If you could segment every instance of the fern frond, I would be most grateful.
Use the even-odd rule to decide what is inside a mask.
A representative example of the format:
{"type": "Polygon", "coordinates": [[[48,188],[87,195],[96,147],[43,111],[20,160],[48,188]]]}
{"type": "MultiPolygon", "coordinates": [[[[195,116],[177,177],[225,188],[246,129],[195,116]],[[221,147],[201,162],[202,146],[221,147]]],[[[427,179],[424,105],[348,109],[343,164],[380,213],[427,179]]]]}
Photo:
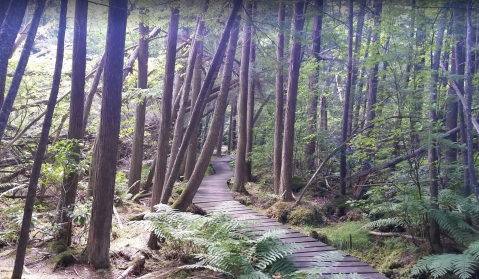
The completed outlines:
{"type": "Polygon", "coordinates": [[[471,233],[479,234],[476,230],[464,221],[462,214],[457,214],[457,213],[439,210],[430,210],[429,216],[435,220],[439,226],[450,233],[454,239],[463,244],[468,245],[474,239],[471,233]]]}
{"type": "Polygon", "coordinates": [[[426,256],[420,259],[417,263],[413,268],[411,272],[412,275],[418,275],[429,272],[433,278],[438,278],[445,275],[449,272],[453,273],[461,279],[465,279],[470,278],[472,274],[474,274],[477,263],[473,258],[466,254],[444,254],[442,255],[438,255],[426,256]]]}
{"type": "Polygon", "coordinates": [[[270,272],[273,274],[277,274],[285,276],[289,274],[294,273],[297,269],[293,262],[290,258],[285,257],[277,260],[272,263],[270,268],[270,272]]]}
{"type": "Polygon", "coordinates": [[[372,229],[386,226],[395,225],[393,226],[403,225],[403,221],[399,218],[395,217],[392,218],[380,219],[366,224],[362,227],[366,229],[372,229]]]}
{"type": "Polygon", "coordinates": [[[471,243],[468,247],[463,253],[468,255],[472,258],[479,262],[479,241],[478,241],[471,243]]]}
{"type": "Polygon", "coordinates": [[[271,279],[274,278],[270,275],[266,273],[264,273],[260,271],[256,271],[246,274],[240,276],[239,279],[271,279]]]}

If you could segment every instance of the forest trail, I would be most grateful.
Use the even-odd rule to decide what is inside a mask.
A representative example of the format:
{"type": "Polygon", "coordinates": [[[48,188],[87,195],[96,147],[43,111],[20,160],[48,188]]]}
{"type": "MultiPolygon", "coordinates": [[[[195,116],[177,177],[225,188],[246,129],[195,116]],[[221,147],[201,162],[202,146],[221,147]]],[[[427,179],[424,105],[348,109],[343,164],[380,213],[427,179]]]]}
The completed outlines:
{"type": "MultiPolygon", "coordinates": [[[[314,257],[326,251],[337,251],[337,249],[299,232],[265,216],[242,204],[235,201],[227,184],[227,180],[234,176],[233,171],[229,169],[230,155],[225,155],[214,160],[210,163],[216,173],[204,178],[200,187],[193,201],[193,203],[204,210],[208,213],[219,210],[224,210],[224,203],[228,203],[229,209],[227,213],[233,217],[239,217],[245,215],[250,215],[256,220],[260,221],[261,225],[254,227],[255,230],[285,229],[289,232],[281,238],[285,242],[294,242],[300,244],[304,247],[293,254],[295,265],[300,269],[305,269],[310,267],[314,257]]],[[[358,258],[352,257],[345,252],[339,251],[345,255],[343,259],[328,268],[330,270],[323,275],[342,273],[342,274],[353,273],[361,274],[365,279],[385,279],[386,277],[381,274],[366,263],[361,262],[358,258]]]]}

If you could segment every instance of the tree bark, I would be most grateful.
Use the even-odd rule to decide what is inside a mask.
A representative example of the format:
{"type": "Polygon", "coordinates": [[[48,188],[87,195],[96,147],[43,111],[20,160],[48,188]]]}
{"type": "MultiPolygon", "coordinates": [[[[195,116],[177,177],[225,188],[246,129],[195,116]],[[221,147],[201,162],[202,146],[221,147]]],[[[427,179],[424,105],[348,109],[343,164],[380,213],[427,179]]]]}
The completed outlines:
{"type": "Polygon", "coordinates": [[[280,188],[281,166],[282,162],[281,158],[282,146],[283,121],[284,91],[284,84],[283,65],[284,53],[285,9],[285,0],[279,0],[278,21],[279,29],[277,39],[277,65],[275,99],[276,97],[275,116],[274,147],[273,169],[274,173],[274,193],[278,195],[280,194],[280,188]]]}
{"type": "Polygon", "coordinates": [[[181,211],[185,211],[191,203],[202,181],[210,161],[216,145],[216,143],[222,134],[221,126],[224,126],[224,121],[227,104],[227,99],[230,88],[230,84],[232,76],[234,60],[235,56],[239,30],[240,17],[238,16],[230,32],[229,46],[226,54],[225,65],[223,71],[223,75],[220,92],[216,103],[213,117],[206,141],[201,152],[197,163],[185,189],[180,196],[177,201],[173,204],[173,208],[179,209],[181,211]]]}
{"type": "Polygon", "coordinates": [[[469,175],[470,187],[475,193],[477,199],[479,202],[479,185],[477,181],[477,177],[475,172],[474,155],[473,137],[472,112],[472,96],[474,91],[472,77],[472,41],[473,34],[471,17],[472,1],[470,0],[467,3],[467,25],[466,46],[465,77],[465,85],[466,105],[465,112],[467,124],[466,126],[467,146],[468,174],[469,175]]]}
{"type": "MultiPolygon", "coordinates": [[[[443,42],[444,30],[447,15],[445,8],[442,13],[440,21],[438,25],[438,30],[435,49],[433,59],[431,62],[432,77],[432,81],[430,89],[430,96],[431,108],[429,111],[429,120],[431,127],[431,135],[435,135],[437,131],[436,126],[438,119],[436,110],[439,79],[438,73],[441,53],[441,47],[443,42]]],[[[428,150],[429,178],[430,204],[432,209],[439,209],[439,205],[437,203],[439,188],[438,169],[437,164],[438,160],[437,143],[437,139],[433,138],[428,150]]],[[[442,248],[440,236],[440,228],[435,219],[429,217],[429,234],[431,247],[435,253],[442,253],[442,248]]]]}
{"type": "MultiPolygon", "coordinates": [[[[48,142],[48,138],[51,126],[55,106],[60,86],[64,52],[64,42],[66,26],[66,20],[68,0],[61,0],[61,6],[58,33],[57,51],[53,81],[49,101],[47,105],[47,111],[42,128],[42,131],[30,177],[27,195],[25,202],[23,218],[20,233],[16,254],[14,267],[12,275],[12,279],[20,279],[22,275],[31,222],[36,192],[44,156],[48,142]]],[[[34,17],[40,18],[45,4],[45,0],[38,0],[34,17]]]]}
{"type": "MultiPolygon", "coordinates": [[[[194,75],[193,74],[192,88],[191,107],[194,107],[200,91],[201,89],[201,84],[203,52],[203,43],[199,40],[198,52],[198,56],[196,59],[194,75]]],[[[198,136],[191,136],[187,152],[187,156],[186,160],[184,176],[186,180],[189,180],[194,168],[196,161],[198,146],[197,148],[198,142],[198,136]]],[[[194,135],[198,134],[198,129],[199,125],[196,125],[192,133],[194,135]]]]}
{"type": "MultiPolygon", "coordinates": [[[[6,14],[3,15],[4,17],[2,21],[0,21],[1,26],[0,31],[0,41],[2,42],[0,45],[0,108],[2,108],[5,94],[6,78],[8,67],[8,61],[13,49],[14,43],[22,23],[24,17],[28,2],[28,0],[14,0],[16,1],[11,1],[6,10],[6,14]]],[[[0,142],[2,137],[3,131],[0,135],[0,142]]],[[[6,0],[1,2],[7,2],[6,0]]]]}
{"type": "MultiPolygon", "coordinates": [[[[353,6],[354,8],[353,0],[349,0],[349,11],[348,22],[349,26],[348,31],[348,52],[347,73],[347,77],[346,86],[344,94],[344,98],[343,115],[342,123],[341,142],[345,142],[348,137],[348,129],[349,125],[348,123],[350,111],[350,99],[352,83],[353,67],[353,59],[352,55],[353,51],[353,19],[354,13],[353,6]]],[[[344,146],[341,153],[340,160],[340,192],[342,195],[346,195],[346,189],[347,183],[346,179],[347,173],[346,146],[344,146]]]]}
{"type": "Polygon", "coordinates": [[[282,159],[280,185],[281,199],[284,201],[293,201],[292,190],[293,164],[294,132],[296,105],[298,90],[299,71],[301,64],[301,32],[303,29],[305,19],[304,16],[306,7],[304,1],[299,1],[294,4],[293,25],[293,32],[291,46],[290,61],[286,107],[285,111],[284,132],[284,136],[282,152],[282,159]]]}
{"type": "MultiPolygon", "coordinates": [[[[38,27],[43,10],[38,12],[36,8],[32,22],[32,26],[29,32],[12,80],[7,94],[0,110],[0,143],[1,143],[12,107],[18,91],[27,64],[29,59],[31,50],[33,46],[38,27]]],[[[0,44],[0,93],[1,99],[3,99],[5,88],[5,81],[8,65],[8,58],[11,52],[10,39],[14,41],[21,23],[26,7],[26,2],[24,6],[22,3],[29,1],[23,0],[12,1],[8,13],[0,30],[0,40],[3,44],[0,44]],[[17,21],[21,21],[20,22],[17,27],[17,21]],[[15,17],[21,17],[19,19],[15,17]]],[[[43,8],[45,4],[45,0],[41,0],[39,3],[43,8]]]]}
{"type": "MultiPolygon", "coordinates": [[[[183,88],[181,95],[180,106],[175,124],[174,134],[173,138],[173,142],[171,148],[168,171],[166,178],[169,174],[176,158],[178,150],[182,140],[183,129],[185,120],[185,114],[187,103],[188,98],[189,100],[189,93],[194,72],[196,60],[200,42],[203,38],[202,37],[204,26],[204,22],[202,16],[198,16],[197,21],[197,28],[195,34],[195,38],[189,53],[188,62],[186,71],[186,75],[183,88]]],[[[204,4],[202,13],[205,14],[208,8],[209,2],[208,0],[204,4]]],[[[167,204],[168,198],[166,196],[162,196],[161,203],[167,204]]]]}
{"type": "MultiPolygon", "coordinates": [[[[250,65],[249,69],[248,88],[247,100],[246,121],[246,155],[245,160],[246,164],[245,173],[245,181],[252,181],[252,165],[251,154],[253,147],[253,136],[254,116],[255,94],[255,84],[254,71],[256,56],[256,45],[252,38],[255,32],[254,27],[255,26],[251,26],[250,49],[250,65]]],[[[252,9],[252,14],[254,14],[255,8],[256,3],[254,3],[252,9]]]]}
{"type": "MultiPolygon", "coordinates": [[[[306,133],[310,139],[305,146],[305,152],[306,168],[310,171],[314,171],[316,139],[317,116],[318,98],[318,90],[317,86],[319,73],[319,68],[317,65],[314,73],[309,76],[309,90],[311,95],[312,95],[308,101],[307,118],[306,133]]],[[[315,8],[319,11],[316,11],[314,18],[312,34],[312,43],[310,51],[311,56],[315,58],[316,63],[320,62],[321,41],[322,19],[323,0],[315,0],[315,8]]]]}
{"type": "Polygon", "coordinates": [[[245,183],[246,173],[247,131],[247,111],[248,89],[248,85],[251,42],[251,27],[247,13],[252,10],[252,5],[249,3],[245,9],[245,21],[243,26],[242,49],[240,71],[240,84],[238,98],[238,107],[237,116],[238,133],[237,148],[235,160],[234,181],[232,190],[236,192],[245,193],[247,192],[244,185],[245,183]]]}
{"type": "MultiPolygon", "coordinates": [[[[129,180],[128,184],[130,193],[134,196],[138,194],[140,190],[140,185],[142,168],[143,150],[144,138],[145,120],[147,100],[144,96],[137,105],[136,108],[132,148],[132,153],[130,165],[129,180]]],[[[139,22],[139,33],[140,37],[138,47],[139,52],[138,57],[138,76],[137,87],[141,89],[148,89],[148,58],[149,54],[148,45],[148,40],[149,26],[145,22],[147,19],[146,13],[143,7],[140,11],[143,22],[139,22]]]]}
{"type": "MultiPolygon", "coordinates": [[[[86,68],[86,46],[87,26],[88,4],[88,0],[77,0],[75,8],[75,24],[74,29],[72,67],[70,107],[70,111],[68,135],[68,139],[80,141],[83,137],[83,112],[86,68]]],[[[71,245],[71,219],[68,215],[68,211],[73,209],[76,197],[79,175],[75,170],[74,172],[65,174],[62,186],[60,192],[60,199],[57,208],[59,209],[57,223],[62,224],[62,228],[58,236],[62,240],[68,245],[71,245]]],[[[67,159],[75,164],[79,164],[80,145],[76,143],[73,149],[73,155],[67,159]]]]}
{"type": "MultiPolygon", "coordinates": [[[[179,17],[179,10],[176,8],[170,8],[170,19],[167,44],[165,73],[163,89],[162,103],[160,125],[158,142],[157,146],[156,165],[152,191],[151,210],[153,213],[155,210],[154,206],[160,203],[163,190],[163,186],[165,179],[167,167],[167,161],[170,133],[173,90],[174,76],[175,71],[176,51],[179,17]]],[[[156,236],[152,233],[148,242],[148,246],[153,249],[157,249],[158,247],[156,236]]]]}
{"type": "Polygon", "coordinates": [[[100,82],[104,67],[105,61],[105,54],[103,54],[103,55],[97,70],[92,84],[91,86],[85,102],[83,114],[82,129],[82,137],[84,137],[85,136],[86,128],[88,124],[88,119],[90,114],[91,108],[93,101],[95,93],[96,94],[100,82]]]}
{"type": "Polygon", "coordinates": [[[229,37],[230,32],[237,14],[241,6],[242,2],[241,0],[235,0],[234,2],[232,11],[226,25],[210,67],[206,76],[194,108],[191,113],[190,120],[184,134],[182,143],[178,152],[178,154],[169,176],[165,184],[165,194],[171,192],[184,156],[189,144],[190,138],[195,127],[201,119],[200,115],[203,109],[203,105],[209,91],[211,91],[212,85],[220,67],[229,37]]]}
{"type": "Polygon", "coordinates": [[[236,149],[236,119],[237,111],[236,113],[237,107],[237,95],[233,96],[230,102],[231,111],[230,116],[230,122],[228,140],[228,153],[231,153],[232,150],[236,149]]]}
{"type": "Polygon", "coordinates": [[[85,253],[88,262],[92,264],[95,268],[106,268],[110,266],[109,259],[110,236],[113,210],[113,201],[115,181],[118,145],[121,116],[121,96],[123,79],[122,78],[126,31],[127,15],[127,0],[117,0],[114,4],[109,6],[107,37],[106,48],[106,57],[104,71],[104,88],[102,96],[102,104],[98,143],[97,171],[93,191],[93,201],[90,225],[87,245],[85,253]]]}

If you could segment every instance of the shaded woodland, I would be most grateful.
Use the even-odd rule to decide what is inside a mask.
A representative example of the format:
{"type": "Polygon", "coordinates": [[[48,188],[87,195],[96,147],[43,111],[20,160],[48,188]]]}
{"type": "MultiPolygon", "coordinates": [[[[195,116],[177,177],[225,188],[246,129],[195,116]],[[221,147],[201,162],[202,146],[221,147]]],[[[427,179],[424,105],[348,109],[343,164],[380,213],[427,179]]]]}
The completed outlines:
{"type": "MultiPolygon", "coordinates": [[[[476,1],[294,0],[264,1],[257,0],[187,1],[135,0],[0,0],[0,268],[0,277],[22,278],[28,267],[57,257],[39,273],[60,268],[78,274],[75,266],[87,266],[90,278],[123,278],[153,274],[159,278],[300,278],[321,274],[318,270],[297,273],[286,257],[299,248],[282,244],[276,233],[246,240],[237,235],[248,229],[244,222],[218,215],[208,215],[192,202],[205,176],[213,174],[211,160],[229,154],[234,175],[227,183],[237,201],[371,264],[388,278],[479,278],[479,186],[477,178],[478,143],[479,7],[476,1]],[[97,271],[110,268],[109,275],[97,271]],[[238,263],[242,257],[252,262],[238,263]]],[[[332,255],[318,259],[320,263],[335,261],[332,255]]]]}

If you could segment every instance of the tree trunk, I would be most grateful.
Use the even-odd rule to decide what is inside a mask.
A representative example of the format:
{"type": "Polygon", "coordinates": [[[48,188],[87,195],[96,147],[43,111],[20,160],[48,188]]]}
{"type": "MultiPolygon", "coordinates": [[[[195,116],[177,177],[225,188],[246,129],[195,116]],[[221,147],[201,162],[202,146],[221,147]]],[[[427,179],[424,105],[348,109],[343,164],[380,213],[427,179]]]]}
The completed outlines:
{"type": "Polygon", "coordinates": [[[293,165],[294,132],[296,105],[298,90],[299,71],[301,64],[301,33],[303,29],[305,19],[304,16],[306,7],[304,1],[299,1],[294,4],[293,25],[293,32],[291,46],[289,74],[284,126],[284,136],[282,152],[282,159],[280,185],[280,192],[283,201],[293,201],[292,189],[293,165]]]}
{"type": "Polygon", "coordinates": [[[105,54],[103,54],[103,55],[97,70],[92,84],[91,86],[85,102],[83,114],[82,129],[82,137],[85,137],[86,128],[88,124],[88,119],[90,114],[91,108],[93,101],[94,96],[97,92],[103,71],[105,62],[105,54]]]}
{"type": "MultiPolygon", "coordinates": [[[[68,139],[80,141],[83,137],[83,112],[86,68],[86,46],[87,26],[88,0],[77,0],[75,8],[75,20],[73,46],[71,88],[70,111],[68,135],[68,139]]],[[[71,245],[71,228],[72,224],[67,212],[73,210],[76,197],[79,175],[78,171],[74,171],[70,173],[65,173],[63,183],[60,192],[60,198],[58,207],[58,223],[63,225],[58,237],[68,245],[71,245]]],[[[79,164],[80,145],[76,143],[73,149],[73,155],[67,159],[75,164],[79,164]]]]}
{"type": "Polygon", "coordinates": [[[232,150],[236,149],[236,117],[237,111],[236,113],[237,107],[237,95],[233,96],[230,102],[231,111],[230,116],[229,136],[228,137],[228,153],[231,153],[232,150]]]}
{"type": "Polygon", "coordinates": [[[281,166],[282,162],[281,158],[282,146],[283,121],[284,91],[284,86],[283,63],[284,53],[285,9],[285,0],[279,0],[278,21],[279,29],[277,39],[277,58],[276,83],[275,98],[276,98],[275,115],[274,148],[273,168],[274,170],[274,193],[278,195],[280,194],[280,188],[281,166]]]}
{"type": "MultiPolygon", "coordinates": [[[[1,143],[12,107],[18,91],[32,49],[43,10],[38,12],[35,8],[35,14],[23,49],[7,94],[0,110],[0,143],[1,143]]],[[[25,9],[21,3],[25,2],[25,0],[20,0],[18,1],[12,1],[7,15],[0,31],[0,40],[3,44],[0,44],[0,93],[1,99],[3,99],[5,87],[5,81],[8,65],[8,58],[12,49],[9,45],[11,39],[14,41],[21,23],[25,9]],[[21,22],[16,27],[17,19],[21,22]],[[20,19],[14,18],[18,16],[20,19]]],[[[41,0],[39,3],[44,8],[45,1],[41,0]]]]}
{"type": "Polygon", "coordinates": [[[241,6],[242,2],[241,0],[235,0],[232,11],[225,26],[225,28],[221,38],[216,52],[214,56],[198,97],[193,110],[192,110],[189,123],[184,134],[182,143],[178,152],[178,154],[167,181],[166,182],[164,187],[166,196],[170,195],[184,156],[189,144],[190,138],[195,127],[201,119],[201,114],[203,109],[203,105],[208,93],[211,91],[212,85],[220,67],[229,37],[229,34],[237,14],[241,6]]]}
{"type": "MultiPolygon", "coordinates": [[[[246,120],[246,159],[245,178],[246,181],[252,181],[252,167],[251,154],[253,147],[253,131],[254,121],[255,87],[254,71],[256,56],[256,45],[252,38],[255,32],[254,27],[255,26],[251,26],[250,51],[250,61],[248,85],[247,103],[246,120]]],[[[254,14],[256,2],[252,8],[252,14],[254,14]]]]}
{"type": "MultiPolygon", "coordinates": [[[[140,189],[141,174],[142,170],[143,149],[144,139],[145,119],[147,100],[144,96],[136,106],[135,122],[132,147],[132,152],[130,165],[129,180],[128,184],[130,193],[134,196],[139,193],[140,189]]],[[[148,45],[148,40],[149,26],[144,22],[139,22],[139,31],[140,37],[138,47],[139,52],[138,57],[138,76],[137,87],[141,89],[148,89],[148,58],[149,54],[148,45]]],[[[147,20],[145,9],[140,9],[140,13],[143,21],[147,20]]]]}
{"type": "MultiPolygon", "coordinates": [[[[153,213],[155,210],[154,206],[160,203],[163,190],[163,186],[166,176],[168,151],[170,134],[173,87],[175,70],[176,52],[177,37],[179,20],[179,10],[176,8],[170,8],[170,20],[168,32],[168,36],[166,54],[166,61],[162,100],[161,115],[156,158],[156,165],[152,191],[151,210],[153,213]]],[[[158,249],[158,245],[156,235],[152,233],[148,242],[148,246],[152,249],[158,249]]]]}
{"type": "MultiPolygon", "coordinates": [[[[203,62],[203,42],[199,41],[198,57],[197,57],[195,65],[195,69],[192,84],[192,88],[191,107],[194,107],[200,91],[201,89],[202,64],[203,62]]],[[[187,156],[186,160],[184,176],[186,180],[189,180],[195,166],[198,147],[197,148],[198,142],[198,137],[193,135],[190,140],[187,152],[187,156]]],[[[194,135],[196,135],[198,132],[199,125],[196,125],[192,133],[194,135]]]]}
{"type": "Polygon", "coordinates": [[[216,102],[212,121],[206,141],[201,152],[197,163],[185,189],[180,196],[177,201],[173,204],[173,208],[179,209],[181,211],[185,211],[191,203],[202,181],[210,161],[218,139],[222,134],[221,126],[224,126],[224,121],[227,104],[227,99],[230,88],[230,84],[232,76],[234,60],[235,56],[239,30],[240,17],[238,16],[231,30],[228,49],[226,55],[225,65],[223,71],[223,77],[221,85],[221,89],[216,102]]]}
{"type": "MultiPolygon", "coordinates": [[[[204,22],[201,16],[198,16],[197,21],[197,28],[195,34],[195,38],[189,53],[188,62],[186,71],[186,75],[183,88],[181,95],[180,106],[175,123],[175,128],[174,132],[173,141],[171,148],[169,163],[169,167],[166,178],[167,177],[173,165],[177,155],[178,150],[182,140],[183,129],[185,124],[185,113],[193,76],[195,67],[195,63],[197,56],[199,45],[203,38],[202,37],[204,26],[204,22]]],[[[207,0],[204,4],[202,13],[205,14],[208,8],[209,2],[207,0]]],[[[161,203],[167,204],[168,200],[165,195],[165,199],[162,196],[161,203]]]]}
{"type": "MultiPolygon", "coordinates": [[[[353,59],[352,55],[353,51],[353,18],[354,14],[353,7],[354,7],[353,0],[349,0],[349,13],[348,22],[349,26],[348,31],[348,52],[347,75],[346,87],[345,90],[344,97],[343,116],[342,123],[341,142],[345,142],[348,137],[348,129],[349,125],[348,123],[350,111],[350,94],[352,85],[353,65],[353,59]]],[[[346,190],[347,183],[346,179],[347,173],[346,148],[346,144],[342,150],[340,158],[340,193],[345,196],[346,190]]]]}
{"type": "Polygon", "coordinates": [[[113,210],[113,201],[115,181],[118,145],[121,117],[121,96],[123,79],[122,78],[126,31],[127,15],[127,0],[117,0],[114,5],[109,6],[105,64],[104,71],[104,85],[102,97],[102,105],[98,139],[98,146],[97,169],[94,188],[93,186],[93,198],[91,218],[87,246],[85,252],[87,260],[90,263],[96,268],[106,268],[110,266],[109,259],[110,236],[113,210]]]}
{"type": "MultiPolygon", "coordinates": [[[[443,42],[444,30],[447,15],[446,13],[447,9],[443,9],[440,21],[438,26],[438,30],[434,55],[431,63],[432,77],[432,81],[430,89],[430,96],[431,108],[429,111],[429,120],[431,127],[431,135],[435,135],[437,131],[436,127],[438,119],[436,110],[439,79],[438,74],[441,51],[441,47],[443,42]]],[[[429,147],[428,152],[429,176],[430,206],[434,209],[439,209],[437,202],[439,188],[438,169],[437,165],[438,161],[437,144],[437,139],[433,138],[429,147]]],[[[442,248],[440,236],[440,228],[435,219],[429,217],[429,234],[432,250],[437,253],[442,253],[442,248]]]]}
{"type": "Polygon", "coordinates": [[[472,67],[474,62],[470,60],[474,57],[472,57],[472,39],[473,35],[471,17],[472,1],[470,0],[467,3],[467,28],[466,45],[465,78],[465,84],[466,106],[465,111],[467,126],[466,124],[467,148],[468,172],[469,175],[470,187],[475,193],[477,199],[479,202],[479,187],[475,171],[474,156],[473,136],[472,115],[472,96],[474,92],[472,76],[472,67]]]}
{"type": "MultiPolygon", "coordinates": [[[[247,111],[248,89],[249,67],[250,60],[251,28],[249,21],[245,20],[243,28],[242,49],[240,71],[240,84],[238,98],[238,111],[237,113],[238,117],[237,121],[238,129],[238,138],[236,155],[235,160],[234,182],[232,190],[236,192],[246,193],[245,184],[246,173],[247,131],[247,111]]],[[[249,3],[245,9],[245,18],[248,18],[248,12],[252,10],[252,5],[249,3]]]]}
{"type": "MultiPolygon", "coordinates": [[[[220,157],[222,153],[223,140],[224,136],[224,122],[223,125],[220,127],[221,131],[219,135],[218,140],[216,154],[217,157],[220,157]]],[[[217,101],[218,103],[218,100],[217,101]]]]}
{"type": "MultiPolygon", "coordinates": [[[[369,92],[368,96],[367,117],[367,122],[368,124],[375,120],[376,113],[376,108],[375,108],[377,101],[378,81],[377,77],[379,65],[379,63],[375,63],[375,65],[371,68],[369,76],[369,92]]],[[[372,39],[372,46],[379,40],[379,34],[380,16],[382,9],[382,0],[374,0],[374,26],[375,30],[372,39]]]]}
{"type": "MultiPolygon", "coordinates": [[[[57,52],[55,66],[53,81],[49,101],[47,105],[47,111],[42,128],[42,132],[40,138],[30,178],[27,195],[25,202],[23,217],[16,254],[14,267],[12,275],[12,279],[20,279],[22,275],[31,222],[33,211],[35,196],[44,156],[48,142],[48,138],[51,126],[55,106],[60,86],[64,52],[64,42],[66,26],[66,20],[68,0],[61,0],[61,7],[58,34],[57,52]]],[[[38,0],[35,15],[36,18],[40,18],[42,12],[45,4],[45,0],[38,0]]]]}
{"type": "MultiPolygon", "coordinates": [[[[317,86],[319,73],[319,67],[316,67],[314,73],[309,76],[309,90],[312,95],[308,101],[306,134],[310,139],[305,146],[305,152],[306,168],[310,171],[314,171],[315,167],[314,164],[315,160],[314,155],[315,155],[316,139],[317,114],[318,98],[318,90],[317,86]]],[[[311,56],[315,58],[315,62],[319,62],[320,60],[321,41],[322,21],[322,16],[323,0],[315,0],[315,9],[317,9],[316,14],[315,12],[312,35],[311,56]]]]}
{"type": "MultiPolygon", "coordinates": [[[[0,31],[0,41],[2,42],[0,45],[0,108],[2,108],[3,103],[5,94],[6,78],[8,67],[8,61],[13,49],[14,43],[22,23],[24,17],[28,2],[28,0],[16,0],[11,2],[6,10],[7,14],[3,14],[3,18],[0,22],[1,26],[0,31]]],[[[0,142],[2,137],[3,131],[0,135],[0,142]]],[[[9,2],[7,1],[0,1],[3,2],[9,2]]]]}

